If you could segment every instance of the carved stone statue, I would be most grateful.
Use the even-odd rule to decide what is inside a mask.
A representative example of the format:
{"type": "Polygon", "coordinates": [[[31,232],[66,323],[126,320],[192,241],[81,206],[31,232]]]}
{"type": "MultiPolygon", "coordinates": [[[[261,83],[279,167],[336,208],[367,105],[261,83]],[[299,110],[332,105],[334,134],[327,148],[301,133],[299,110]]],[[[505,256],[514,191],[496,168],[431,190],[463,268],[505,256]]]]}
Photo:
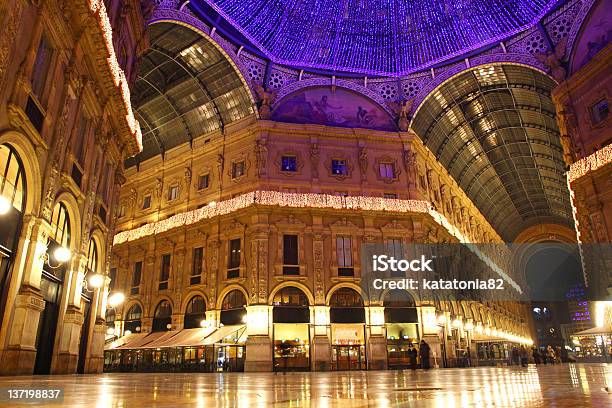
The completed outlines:
{"type": "Polygon", "coordinates": [[[397,116],[398,128],[402,131],[407,131],[409,126],[408,116],[412,108],[414,102],[414,98],[409,100],[403,100],[399,102],[392,101],[387,103],[387,104],[393,111],[397,116]]]}
{"type": "Polygon", "coordinates": [[[313,178],[318,178],[318,170],[320,153],[318,144],[317,143],[313,143],[310,147],[310,156],[312,168],[312,172],[313,178]]]}
{"type": "Polygon", "coordinates": [[[267,143],[267,139],[261,138],[256,140],[255,145],[255,150],[256,172],[259,177],[260,177],[266,174],[267,158],[268,154],[267,143]]]}
{"type": "Polygon", "coordinates": [[[258,84],[254,84],[254,88],[259,99],[259,110],[260,118],[264,120],[269,120],[271,117],[271,106],[275,99],[277,95],[276,91],[267,89],[262,86],[258,84]]]}
{"type": "Polygon", "coordinates": [[[566,71],[562,64],[562,60],[565,55],[567,41],[568,37],[567,36],[562,39],[559,42],[555,47],[554,51],[549,51],[545,53],[539,53],[535,54],[536,58],[548,67],[553,78],[560,82],[565,79],[566,71]]]}
{"type": "Polygon", "coordinates": [[[157,198],[160,198],[162,196],[163,192],[163,182],[162,178],[158,178],[156,179],[155,194],[157,198]]]}
{"type": "Polygon", "coordinates": [[[365,147],[361,147],[359,151],[359,161],[362,180],[366,180],[367,178],[368,159],[367,150],[365,147]]]}

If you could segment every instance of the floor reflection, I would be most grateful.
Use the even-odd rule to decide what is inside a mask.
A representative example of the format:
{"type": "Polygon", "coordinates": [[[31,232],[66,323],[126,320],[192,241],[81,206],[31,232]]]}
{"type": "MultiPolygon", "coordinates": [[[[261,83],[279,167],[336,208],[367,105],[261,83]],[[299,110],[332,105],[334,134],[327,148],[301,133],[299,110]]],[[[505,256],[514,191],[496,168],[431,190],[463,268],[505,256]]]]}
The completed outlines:
{"type": "MultiPolygon", "coordinates": [[[[77,376],[31,377],[0,377],[0,387],[64,387],[65,395],[63,404],[49,404],[47,406],[113,408],[150,407],[235,407],[239,408],[290,407],[325,408],[378,407],[550,407],[597,407],[612,406],[612,396],[604,391],[604,387],[612,385],[612,367],[604,364],[572,365],[516,367],[486,367],[466,369],[443,369],[424,371],[321,372],[276,374],[272,373],[172,374],[112,374],[77,376]]],[[[32,407],[32,404],[9,403],[1,406],[14,407],[32,407]]]]}

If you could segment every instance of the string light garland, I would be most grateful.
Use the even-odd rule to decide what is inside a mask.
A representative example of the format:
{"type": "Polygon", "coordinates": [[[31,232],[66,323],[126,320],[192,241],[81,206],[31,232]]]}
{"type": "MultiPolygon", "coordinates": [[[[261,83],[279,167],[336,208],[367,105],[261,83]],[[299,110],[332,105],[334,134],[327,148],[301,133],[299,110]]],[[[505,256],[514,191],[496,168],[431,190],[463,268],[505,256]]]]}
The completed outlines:
{"type": "Polygon", "coordinates": [[[197,13],[204,14],[204,3],[213,8],[275,63],[293,66],[345,71],[376,75],[399,75],[418,70],[490,44],[494,44],[535,24],[557,4],[555,0],[472,0],[468,1],[436,0],[349,1],[327,0],[316,1],[272,0],[247,1],[241,0],[191,0],[190,7],[197,13]]]}
{"type": "Polygon", "coordinates": [[[433,209],[429,202],[422,200],[407,200],[365,196],[343,196],[313,193],[292,193],[258,190],[240,195],[236,197],[197,209],[172,216],[164,220],[146,224],[140,227],[118,233],[114,237],[113,245],[118,245],[140,239],[149,236],[163,233],[173,229],[194,224],[204,220],[228,214],[253,206],[273,206],[295,208],[311,208],[400,213],[418,213],[430,215],[434,221],[444,228],[453,236],[463,243],[494,271],[520,293],[523,293],[521,287],[508,276],[497,264],[505,258],[495,253],[485,254],[479,246],[469,243],[468,238],[463,235],[460,230],[449,222],[445,216],[433,209]]]}
{"type": "Polygon", "coordinates": [[[597,170],[611,163],[612,161],[612,143],[595,152],[575,162],[571,165],[567,175],[569,183],[571,183],[580,178],[584,177],[589,173],[597,170]]]}
{"type": "Polygon", "coordinates": [[[110,69],[114,85],[119,88],[122,104],[126,112],[125,117],[128,128],[134,139],[138,153],[142,150],[142,134],[139,124],[134,115],[131,104],[131,99],[129,87],[126,77],[118,62],[113,45],[112,28],[103,0],[88,0],[89,8],[96,19],[101,31],[106,50],[108,54],[106,61],[110,69]]]}

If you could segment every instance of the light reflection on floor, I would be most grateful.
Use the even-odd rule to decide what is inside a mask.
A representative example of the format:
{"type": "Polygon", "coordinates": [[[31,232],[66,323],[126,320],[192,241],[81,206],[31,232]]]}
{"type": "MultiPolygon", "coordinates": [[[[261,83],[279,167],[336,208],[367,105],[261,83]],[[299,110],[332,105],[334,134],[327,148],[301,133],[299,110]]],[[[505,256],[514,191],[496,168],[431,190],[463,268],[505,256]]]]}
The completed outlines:
{"type": "MultiPolygon", "coordinates": [[[[77,376],[27,377],[0,377],[0,387],[61,386],[66,390],[63,404],[48,404],[48,406],[109,408],[154,407],[195,407],[202,408],[217,407],[260,408],[277,407],[340,408],[363,407],[441,407],[445,408],[464,407],[612,407],[612,395],[602,389],[607,386],[612,387],[612,365],[594,364],[525,367],[485,367],[466,369],[440,369],[427,371],[386,371],[287,373],[165,374],[112,374],[77,376]]],[[[5,407],[32,407],[32,404],[2,403],[5,407]]]]}

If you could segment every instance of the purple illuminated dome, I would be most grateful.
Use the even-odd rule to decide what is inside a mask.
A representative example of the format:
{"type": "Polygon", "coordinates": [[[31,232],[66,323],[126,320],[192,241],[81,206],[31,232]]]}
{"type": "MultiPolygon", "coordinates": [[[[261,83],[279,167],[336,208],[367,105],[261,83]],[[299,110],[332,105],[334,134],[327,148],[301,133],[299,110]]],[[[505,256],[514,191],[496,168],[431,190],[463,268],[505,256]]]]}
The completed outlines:
{"type": "Polygon", "coordinates": [[[263,54],[274,62],[291,66],[376,75],[401,75],[428,67],[487,45],[496,43],[538,22],[557,2],[551,0],[249,0],[192,0],[191,7],[202,16],[204,9],[213,9],[263,54]]]}

